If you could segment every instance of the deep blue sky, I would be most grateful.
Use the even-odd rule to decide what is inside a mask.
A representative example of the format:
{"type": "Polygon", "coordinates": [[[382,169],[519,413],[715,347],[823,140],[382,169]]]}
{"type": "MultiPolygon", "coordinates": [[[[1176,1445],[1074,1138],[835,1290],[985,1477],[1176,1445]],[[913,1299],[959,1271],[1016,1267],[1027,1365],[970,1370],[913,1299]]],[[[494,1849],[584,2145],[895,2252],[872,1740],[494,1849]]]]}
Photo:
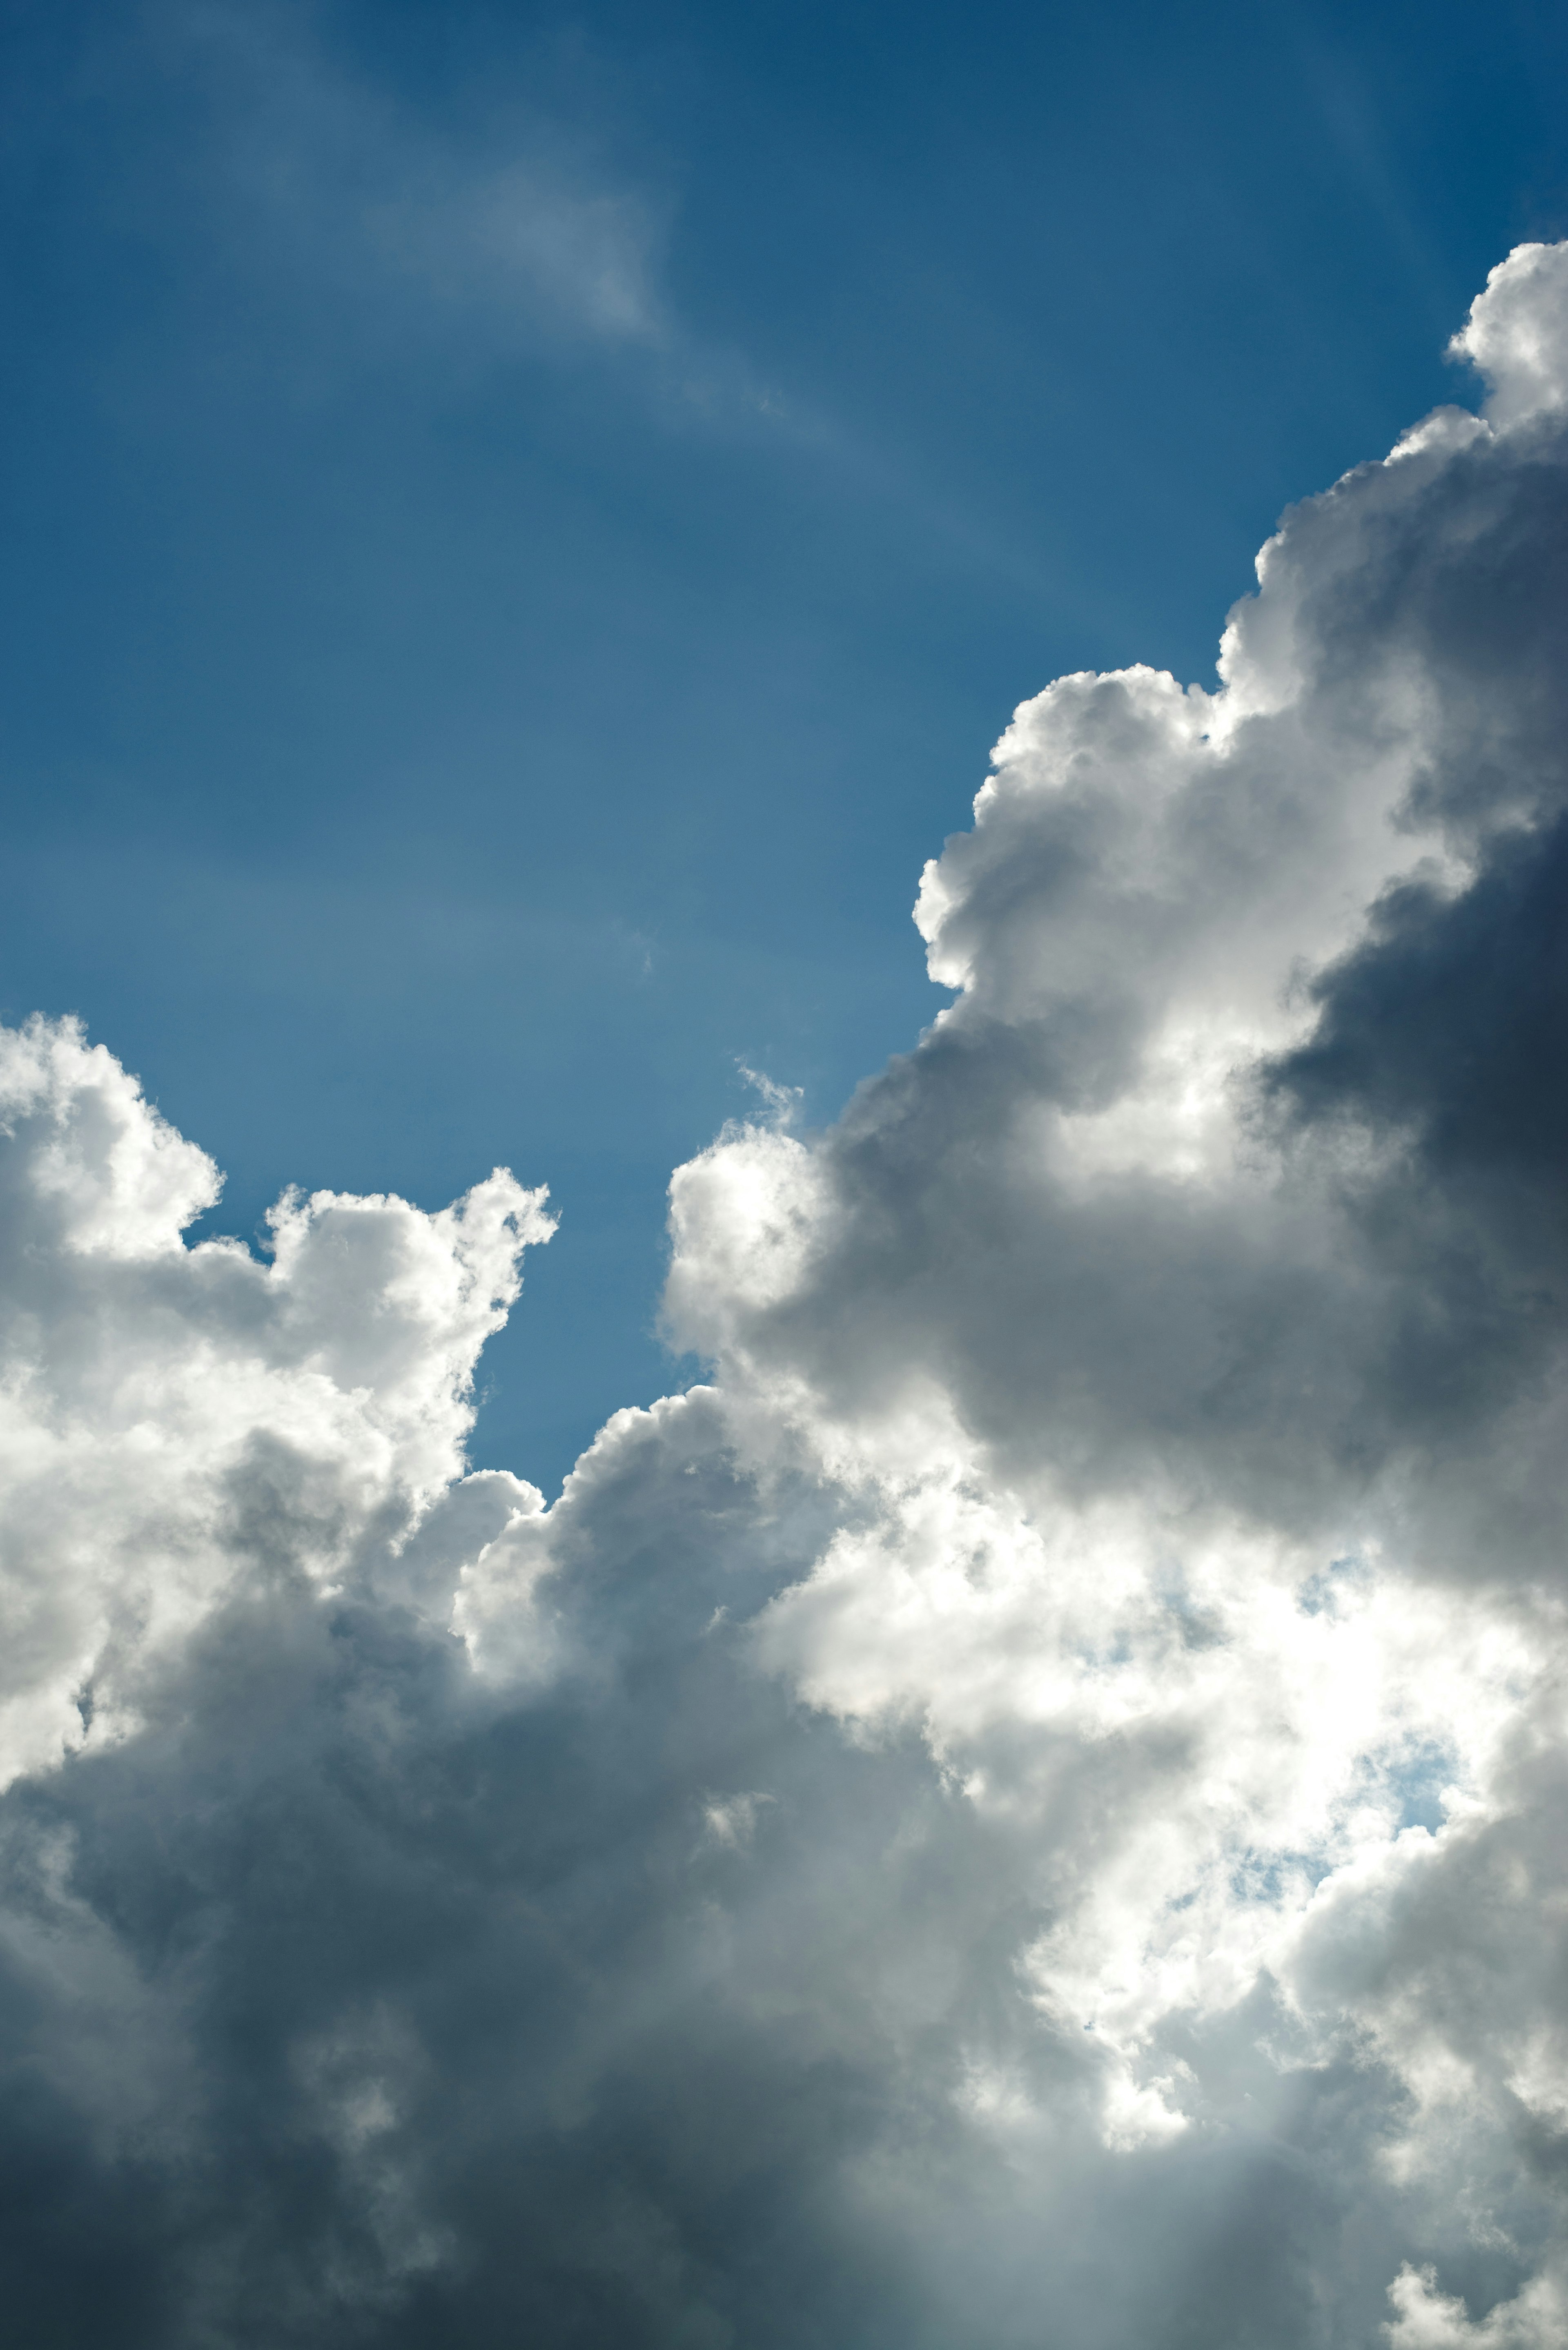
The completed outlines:
{"type": "Polygon", "coordinates": [[[6,841],[0,1009],[78,1010],[230,1176],[221,1225],[248,1233],[284,1182],[396,1191],[437,1206],[500,1160],[551,1188],[565,1222],[493,1357],[475,1453],[554,1484],[607,1412],[679,1378],[652,1337],[667,1173],[747,1102],[737,1055],[794,1086],[817,1120],[935,1008],[908,913],[921,861],[959,825],[1011,707],[1061,670],[1145,659],[1208,680],[1219,627],[1275,515],[1445,398],[1472,396],[1441,355],[1488,267],[1521,237],[1568,232],[1568,19],[1560,7],[613,5],[58,6],[5,10],[3,707],[6,841]]]}

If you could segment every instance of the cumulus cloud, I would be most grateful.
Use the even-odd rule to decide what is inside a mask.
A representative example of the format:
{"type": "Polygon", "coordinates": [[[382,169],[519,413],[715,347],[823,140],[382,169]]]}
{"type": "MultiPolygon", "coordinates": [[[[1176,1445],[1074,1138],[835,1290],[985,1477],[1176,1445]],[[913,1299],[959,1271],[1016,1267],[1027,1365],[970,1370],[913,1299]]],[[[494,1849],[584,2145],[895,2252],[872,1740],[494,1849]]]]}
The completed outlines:
{"type": "Polygon", "coordinates": [[[1523,247],[1490,276],[1459,344],[1490,382],[1483,413],[1447,408],[1283,521],[1227,628],[1217,693],[1144,670],[1060,680],[1015,714],[973,817],[926,871],[917,917],[952,1004],[820,1135],[738,1124],[673,1179],[669,1329],[710,1367],[691,1391],[611,1419],[550,1508],[520,1477],[463,1473],[474,1362],[548,1216],[503,1172],[436,1217],[391,1200],[285,1200],[269,1256],[181,1237],[216,1180],[103,1049],[46,1022],[5,1038],[5,1751],[0,1999],[8,2042],[6,2303],[36,2342],[729,2345],[1302,2350],[1544,2350],[1563,2338],[1568,2086],[1564,1504],[1563,959],[1568,247],[1523,247]]]}
{"type": "Polygon", "coordinates": [[[4,1302],[5,1502],[0,1552],[6,1636],[0,1694],[0,1768],[5,1778],[124,1737],[135,1723],[138,1688],[241,1583],[283,1576],[325,1595],[365,1578],[407,1583],[407,1554],[468,1498],[450,1492],[461,1471],[475,1359],[517,1295],[520,1251],[551,1232],[542,1192],[524,1192],[503,1170],[439,1216],[423,1216],[398,1199],[286,1195],[273,1211],[268,1260],[227,1239],[184,1246],[182,1230],[220,1194],[213,1162],[168,1127],[103,1046],[88,1046],[77,1023],[0,1032],[0,1118],[7,1265],[4,1302]]]}

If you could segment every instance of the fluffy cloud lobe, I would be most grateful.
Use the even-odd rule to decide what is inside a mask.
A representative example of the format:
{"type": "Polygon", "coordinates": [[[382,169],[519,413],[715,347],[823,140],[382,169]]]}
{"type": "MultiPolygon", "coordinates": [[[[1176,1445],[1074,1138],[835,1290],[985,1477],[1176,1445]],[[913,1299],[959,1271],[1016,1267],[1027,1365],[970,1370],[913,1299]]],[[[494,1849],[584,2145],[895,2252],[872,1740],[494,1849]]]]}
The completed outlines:
{"type": "Polygon", "coordinates": [[[1490,385],[1481,414],[1447,408],[1283,522],[1228,626],[1217,693],[1145,670],[1061,679],[1015,714],[965,832],[926,870],[917,917],[951,1005],[819,1136],[741,1126],[673,1179],[670,1330],[711,1366],[701,1385],[609,1421],[552,1507],[517,1477],[464,1473],[475,1362],[549,1216],[503,1171],[434,1217],[391,1199],[286,1198],[266,1253],[181,1236],[217,1194],[213,1169],[73,1026],[37,1023],[0,1041],[4,1462],[0,2001],[6,2045],[5,2295],[28,2343],[731,2345],[1089,2350],[1555,2350],[1568,2328],[1563,1405],[1568,1395],[1564,899],[1568,893],[1568,247],[1522,247],[1494,273],[1457,343],[1490,385]]]}

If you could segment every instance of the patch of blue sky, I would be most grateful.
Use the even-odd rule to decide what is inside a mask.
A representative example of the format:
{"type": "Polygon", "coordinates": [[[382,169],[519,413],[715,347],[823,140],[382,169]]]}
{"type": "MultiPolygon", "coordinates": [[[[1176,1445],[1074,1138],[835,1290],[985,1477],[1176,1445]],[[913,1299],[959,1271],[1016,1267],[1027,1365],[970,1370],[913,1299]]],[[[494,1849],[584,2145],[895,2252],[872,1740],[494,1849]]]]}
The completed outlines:
{"type": "Polygon", "coordinates": [[[1234,1900],[1272,1907],[1300,1899],[1303,1892],[1314,1888],[1331,1875],[1343,1856],[1328,1845],[1300,1850],[1246,1849],[1231,1864],[1227,1878],[1229,1893],[1234,1900]]]}
{"type": "Polygon", "coordinates": [[[1307,1616],[1325,1614],[1332,1619],[1354,1605],[1358,1597],[1366,1591],[1373,1577],[1369,1563],[1357,1552],[1338,1555],[1304,1580],[1297,1592],[1297,1604],[1307,1616]]]}
{"type": "MultiPolygon", "coordinates": [[[[1320,1884],[1347,1858],[1346,1828],[1353,1825],[1357,1844],[1366,1838],[1368,1813],[1379,1819],[1389,1842],[1415,1828],[1436,1837],[1446,1825],[1455,1787],[1458,1762],[1454,1748],[1439,1740],[1420,1739],[1361,1758],[1330,1834],[1313,1846],[1295,1849],[1247,1848],[1231,1862],[1227,1881],[1233,1898],[1272,1906],[1320,1884]]],[[[1171,1905],[1175,1910],[1189,1905],[1192,1895],[1171,1905]]]]}
{"type": "Polygon", "coordinates": [[[1366,1769],[1367,1792],[1371,1798],[1387,1810],[1395,1835],[1417,1827],[1435,1836],[1446,1824],[1459,1769],[1456,1749],[1438,1740],[1417,1740],[1369,1762],[1366,1769]]]}

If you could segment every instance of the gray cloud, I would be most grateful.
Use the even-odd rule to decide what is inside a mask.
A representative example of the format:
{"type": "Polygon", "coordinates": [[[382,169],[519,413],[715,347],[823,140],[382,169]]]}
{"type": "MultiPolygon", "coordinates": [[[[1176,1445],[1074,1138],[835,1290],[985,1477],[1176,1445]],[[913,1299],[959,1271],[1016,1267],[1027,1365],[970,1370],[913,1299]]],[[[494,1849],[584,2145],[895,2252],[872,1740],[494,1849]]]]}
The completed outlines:
{"type": "Polygon", "coordinates": [[[6,2306],[28,2343],[732,2345],[1204,2350],[1552,2350],[1563,2336],[1568,2024],[1563,1986],[1561,903],[1564,871],[1561,556],[1568,247],[1524,248],[1491,278],[1463,339],[1495,387],[1482,418],[1450,409],[1284,520],[1229,629],[1218,695],[1144,671],[1060,681],[1018,712],[966,832],[926,872],[919,919],[953,1004],[820,1136],[740,1124],[674,1178],[670,1328],[709,1360],[705,1383],[608,1422],[551,1508],[520,1477],[462,1474],[474,1362],[548,1216],[504,1173],[433,1218],[392,1200],[285,1201],[271,1259],[179,1237],[216,1181],[104,1051],[45,1023],[2,1040],[6,1664],[1,1693],[6,2306]]]}

